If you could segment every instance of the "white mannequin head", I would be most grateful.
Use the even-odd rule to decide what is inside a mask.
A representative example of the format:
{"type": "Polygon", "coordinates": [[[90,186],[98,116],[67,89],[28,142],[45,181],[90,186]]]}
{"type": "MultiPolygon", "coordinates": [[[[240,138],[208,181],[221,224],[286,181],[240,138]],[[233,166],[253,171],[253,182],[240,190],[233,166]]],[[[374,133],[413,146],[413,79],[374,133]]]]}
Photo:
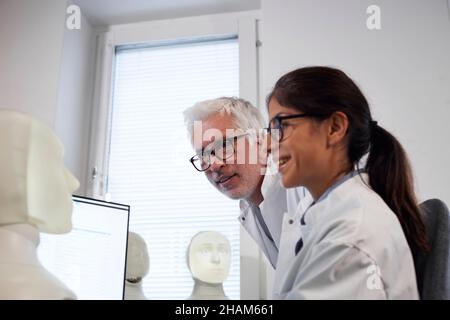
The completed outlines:
{"type": "Polygon", "coordinates": [[[222,233],[211,231],[199,232],[192,238],[188,248],[187,257],[188,265],[194,279],[213,284],[223,283],[228,277],[230,265],[230,244],[227,238],[222,233]]]}
{"type": "Polygon", "coordinates": [[[144,239],[138,234],[133,232],[129,232],[128,235],[127,258],[126,271],[126,277],[127,281],[134,283],[139,282],[148,274],[149,270],[149,257],[148,253],[147,246],[144,239]]]}
{"type": "Polygon", "coordinates": [[[41,232],[52,233],[68,233],[72,227],[71,219],[72,209],[72,193],[80,186],[78,181],[63,164],[63,146],[51,129],[40,121],[27,114],[11,110],[0,110],[0,224],[6,224],[25,223],[35,225],[41,232]]]}

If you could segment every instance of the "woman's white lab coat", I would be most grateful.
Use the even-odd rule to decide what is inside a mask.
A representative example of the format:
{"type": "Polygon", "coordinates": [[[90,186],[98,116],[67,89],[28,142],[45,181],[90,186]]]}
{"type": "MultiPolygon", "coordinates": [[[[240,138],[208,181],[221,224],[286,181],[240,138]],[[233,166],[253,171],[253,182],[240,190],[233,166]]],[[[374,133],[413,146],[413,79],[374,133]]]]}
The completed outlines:
{"type": "Polygon", "coordinates": [[[249,233],[275,270],[277,263],[283,216],[283,212],[295,212],[296,209],[300,202],[305,203],[310,203],[313,199],[304,187],[288,189],[282,187],[279,175],[275,174],[266,174],[261,187],[261,191],[264,199],[259,207],[255,207],[245,200],[240,200],[240,213],[239,220],[244,229],[249,233]],[[263,221],[257,219],[258,209],[263,221]]]}
{"type": "Polygon", "coordinates": [[[286,213],[283,219],[279,253],[275,277],[273,299],[418,299],[418,295],[413,258],[398,219],[380,197],[361,180],[368,180],[366,173],[348,178],[329,192],[325,197],[305,210],[305,204],[300,204],[295,214],[286,213]],[[301,237],[303,245],[296,255],[295,249],[301,237]]]}

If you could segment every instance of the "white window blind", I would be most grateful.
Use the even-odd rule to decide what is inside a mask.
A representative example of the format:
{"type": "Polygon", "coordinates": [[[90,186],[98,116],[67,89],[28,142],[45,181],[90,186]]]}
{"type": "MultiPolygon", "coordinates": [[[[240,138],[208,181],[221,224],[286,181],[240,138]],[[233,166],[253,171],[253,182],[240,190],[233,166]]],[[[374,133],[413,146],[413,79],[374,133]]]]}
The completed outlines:
{"type": "Polygon", "coordinates": [[[238,203],[225,197],[209,183],[203,173],[197,172],[188,160],[193,154],[181,113],[198,101],[223,96],[239,96],[239,63],[237,38],[141,48],[127,48],[116,52],[109,154],[109,165],[107,189],[112,201],[125,203],[131,205],[130,230],[143,236],[148,246],[150,259],[150,271],[143,284],[146,296],[150,299],[185,299],[191,294],[193,282],[186,263],[186,248],[192,236],[201,231],[213,230],[223,233],[230,240],[232,251],[230,274],[224,285],[225,293],[232,299],[240,299],[240,274],[238,203]]]}

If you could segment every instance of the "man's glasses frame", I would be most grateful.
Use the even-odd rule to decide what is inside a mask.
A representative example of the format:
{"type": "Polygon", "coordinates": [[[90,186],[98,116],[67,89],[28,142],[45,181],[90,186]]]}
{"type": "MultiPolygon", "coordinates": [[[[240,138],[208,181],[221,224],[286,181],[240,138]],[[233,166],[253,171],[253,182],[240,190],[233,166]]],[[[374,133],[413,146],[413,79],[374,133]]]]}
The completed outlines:
{"type": "Polygon", "coordinates": [[[236,139],[249,135],[249,133],[245,133],[238,135],[212,143],[202,150],[202,154],[197,154],[193,156],[189,160],[194,167],[197,171],[202,172],[206,171],[210,168],[212,163],[211,158],[212,155],[221,161],[225,161],[229,159],[236,154],[236,139]],[[226,153],[222,153],[223,150],[226,153]],[[207,147],[212,146],[209,148],[207,147]]]}

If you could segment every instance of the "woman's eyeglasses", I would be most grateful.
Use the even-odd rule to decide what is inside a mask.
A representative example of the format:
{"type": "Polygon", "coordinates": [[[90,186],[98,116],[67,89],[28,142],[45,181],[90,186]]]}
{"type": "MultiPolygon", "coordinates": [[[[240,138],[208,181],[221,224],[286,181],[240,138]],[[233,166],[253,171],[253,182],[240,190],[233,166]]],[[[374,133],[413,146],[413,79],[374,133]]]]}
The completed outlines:
{"type": "Polygon", "coordinates": [[[315,117],[313,116],[315,115],[303,113],[305,114],[298,114],[282,116],[278,115],[273,118],[272,119],[269,124],[269,128],[266,128],[267,132],[271,135],[271,138],[275,141],[279,142],[286,138],[286,128],[290,125],[283,123],[283,121],[291,119],[300,118],[311,117],[315,117]]]}

